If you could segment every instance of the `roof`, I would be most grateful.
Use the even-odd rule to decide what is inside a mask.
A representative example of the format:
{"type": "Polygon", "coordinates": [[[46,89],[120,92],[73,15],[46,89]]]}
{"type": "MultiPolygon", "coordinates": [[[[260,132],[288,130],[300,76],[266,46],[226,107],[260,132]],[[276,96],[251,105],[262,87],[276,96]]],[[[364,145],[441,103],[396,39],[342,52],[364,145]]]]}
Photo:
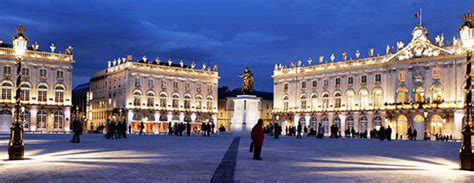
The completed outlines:
{"type": "MultiPolygon", "coordinates": [[[[142,59],[139,60],[135,62],[141,63],[145,63],[159,65],[166,66],[170,66],[168,62],[169,61],[160,61],[160,63],[158,63],[155,61],[151,60],[147,60],[146,62],[142,59]]],[[[173,62],[171,65],[171,67],[180,67],[181,69],[181,65],[179,63],[173,62]]],[[[185,64],[183,64],[183,68],[191,68],[189,67],[185,64]]]]}
{"type": "MultiPolygon", "coordinates": [[[[224,99],[230,97],[236,97],[236,96],[241,94],[241,88],[237,88],[232,90],[230,90],[228,86],[218,87],[218,98],[220,99],[224,99]]],[[[265,100],[273,100],[273,94],[272,92],[268,92],[260,91],[255,90],[254,92],[257,97],[260,97],[265,100]]]]}
{"type": "Polygon", "coordinates": [[[73,91],[77,91],[86,90],[86,91],[90,89],[90,83],[88,82],[86,83],[84,83],[77,86],[73,89],[73,91]]]}

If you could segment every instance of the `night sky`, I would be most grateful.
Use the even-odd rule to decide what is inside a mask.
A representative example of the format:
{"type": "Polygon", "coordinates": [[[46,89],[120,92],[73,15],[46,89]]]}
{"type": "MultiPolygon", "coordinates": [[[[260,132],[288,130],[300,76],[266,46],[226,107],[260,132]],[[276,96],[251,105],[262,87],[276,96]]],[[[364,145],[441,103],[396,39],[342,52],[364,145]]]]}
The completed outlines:
{"type": "Polygon", "coordinates": [[[10,44],[17,24],[25,25],[30,46],[36,40],[42,50],[49,50],[49,46],[53,41],[61,52],[70,44],[75,46],[74,55],[76,62],[73,71],[73,86],[77,85],[88,81],[92,73],[107,67],[107,60],[125,56],[130,53],[137,59],[145,55],[150,59],[160,57],[162,61],[170,58],[177,62],[181,59],[190,64],[194,59],[201,69],[202,62],[212,65],[218,64],[221,78],[219,86],[240,87],[241,79],[237,76],[247,65],[254,72],[256,90],[273,91],[272,71],[275,63],[289,64],[299,59],[306,60],[311,56],[316,63],[321,54],[328,59],[332,52],[336,54],[336,60],[340,60],[342,51],[348,51],[348,57],[354,57],[355,50],[359,49],[365,58],[369,48],[374,47],[376,53],[384,54],[386,45],[395,46],[396,40],[408,43],[411,38],[411,31],[418,22],[414,15],[422,7],[423,23],[427,28],[432,40],[437,35],[443,33],[447,42],[454,36],[459,37],[458,28],[462,23],[461,16],[468,10],[474,10],[474,0],[427,0],[421,1],[397,0],[383,1],[379,0],[311,1],[255,1],[190,0],[148,1],[58,1],[40,0],[42,1],[2,1],[0,7],[0,39],[10,44]]]}

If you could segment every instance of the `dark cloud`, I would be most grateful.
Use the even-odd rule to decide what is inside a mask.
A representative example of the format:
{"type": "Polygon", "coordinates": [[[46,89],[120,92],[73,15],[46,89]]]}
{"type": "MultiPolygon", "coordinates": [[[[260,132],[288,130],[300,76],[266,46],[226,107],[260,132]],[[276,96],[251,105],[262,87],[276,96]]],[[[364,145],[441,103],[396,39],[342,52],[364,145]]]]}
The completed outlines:
{"type": "Polygon", "coordinates": [[[206,63],[211,65],[219,64],[221,77],[220,85],[240,86],[240,80],[237,76],[248,65],[256,76],[256,89],[272,91],[272,70],[275,63],[288,64],[298,59],[317,58],[322,54],[328,58],[332,52],[338,56],[344,51],[353,54],[358,48],[364,56],[369,48],[374,47],[378,53],[382,53],[387,44],[394,45],[396,41],[409,42],[411,29],[418,23],[413,15],[419,8],[423,8],[423,19],[432,37],[443,32],[447,39],[458,35],[457,29],[461,22],[461,14],[474,7],[471,0],[450,1],[446,0],[414,1],[398,0],[393,1],[361,0],[333,1],[329,0],[312,1],[308,0],[296,1],[281,0],[275,1],[229,1],[225,2],[214,0],[188,1],[184,0],[166,1],[114,1],[110,0],[98,1],[13,1],[5,0],[0,8],[0,39],[9,42],[16,26],[20,24],[25,25],[31,41],[39,41],[41,49],[47,50],[53,41],[61,51],[71,44],[75,46],[74,85],[87,82],[92,73],[105,68],[108,60],[132,54],[137,58],[145,55],[149,58],[159,57],[163,59],[184,60],[188,63],[195,61],[199,64],[206,63]]]}

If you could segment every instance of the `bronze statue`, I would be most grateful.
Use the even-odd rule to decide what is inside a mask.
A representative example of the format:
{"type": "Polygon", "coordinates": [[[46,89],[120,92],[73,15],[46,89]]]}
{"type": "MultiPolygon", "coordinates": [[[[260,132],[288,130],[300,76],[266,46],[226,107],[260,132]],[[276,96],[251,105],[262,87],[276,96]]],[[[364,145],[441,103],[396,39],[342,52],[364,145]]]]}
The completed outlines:
{"type": "Polygon", "coordinates": [[[240,77],[243,78],[242,88],[241,93],[242,91],[242,95],[253,95],[254,93],[253,87],[254,79],[252,72],[250,71],[248,67],[246,67],[244,73],[240,74],[240,77]]]}

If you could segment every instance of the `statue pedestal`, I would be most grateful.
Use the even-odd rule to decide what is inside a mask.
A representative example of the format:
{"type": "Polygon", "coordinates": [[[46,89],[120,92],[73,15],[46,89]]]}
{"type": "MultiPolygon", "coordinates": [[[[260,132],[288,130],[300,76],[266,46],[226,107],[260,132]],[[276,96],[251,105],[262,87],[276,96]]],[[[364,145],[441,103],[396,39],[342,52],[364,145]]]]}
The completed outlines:
{"type": "Polygon", "coordinates": [[[238,95],[234,100],[234,111],[233,116],[231,120],[231,130],[234,134],[244,136],[249,136],[252,129],[257,122],[260,117],[260,111],[259,109],[261,98],[257,97],[254,95],[238,95]]]}

